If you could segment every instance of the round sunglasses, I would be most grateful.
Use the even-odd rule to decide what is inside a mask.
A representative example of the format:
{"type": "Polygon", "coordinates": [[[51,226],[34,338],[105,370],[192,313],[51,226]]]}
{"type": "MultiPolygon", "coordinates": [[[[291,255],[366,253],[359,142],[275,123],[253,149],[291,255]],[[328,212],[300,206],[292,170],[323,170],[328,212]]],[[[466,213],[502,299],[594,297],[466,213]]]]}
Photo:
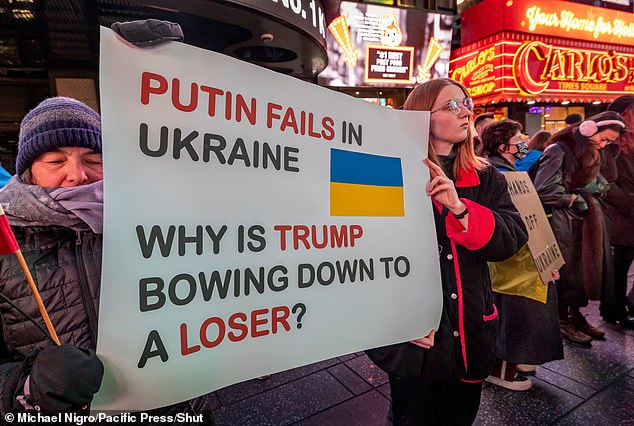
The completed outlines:
{"type": "Polygon", "coordinates": [[[463,100],[457,99],[450,99],[445,105],[430,112],[433,113],[445,109],[449,109],[453,114],[458,115],[461,113],[463,107],[472,113],[474,107],[473,98],[468,97],[463,100]]]}

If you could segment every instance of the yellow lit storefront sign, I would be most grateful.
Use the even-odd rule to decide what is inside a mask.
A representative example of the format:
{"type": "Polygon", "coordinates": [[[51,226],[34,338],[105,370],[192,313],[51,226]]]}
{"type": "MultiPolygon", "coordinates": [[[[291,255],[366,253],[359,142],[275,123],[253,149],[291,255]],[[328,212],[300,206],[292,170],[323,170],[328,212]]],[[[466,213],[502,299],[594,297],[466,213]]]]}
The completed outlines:
{"type": "Polygon", "coordinates": [[[634,13],[599,7],[569,1],[553,0],[486,0],[464,10],[461,16],[462,27],[461,42],[464,46],[501,32],[523,33],[537,36],[565,38],[577,41],[581,40],[630,46],[634,44],[634,13]]]}
{"type": "MultiPolygon", "coordinates": [[[[465,78],[469,77],[476,71],[481,72],[480,70],[486,65],[492,65],[492,62],[495,56],[495,47],[489,47],[489,48],[476,51],[472,58],[468,59],[465,64],[453,70],[450,75],[452,79],[463,82],[465,78]]],[[[491,69],[493,68],[487,67],[485,69],[491,69]]],[[[474,77],[475,81],[479,79],[474,77]]]]}
{"type": "MultiPolygon", "coordinates": [[[[584,33],[596,40],[608,38],[620,40],[624,43],[630,43],[634,41],[634,21],[629,22],[610,16],[598,16],[593,13],[583,9],[585,7],[578,5],[576,11],[568,8],[561,10],[549,11],[544,9],[543,5],[533,5],[526,9],[525,16],[528,21],[528,31],[534,33],[543,34],[552,33],[552,31],[564,31],[563,36],[567,33],[584,33]]],[[[611,11],[606,10],[606,15],[611,11]]]]}
{"type": "MultiPolygon", "coordinates": [[[[555,98],[563,96],[589,99],[599,97],[604,99],[634,92],[634,49],[629,53],[612,50],[583,49],[546,43],[539,40],[528,40],[513,42],[501,41],[476,49],[472,46],[465,46],[462,51],[470,52],[450,60],[450,77],[463,83],[473,98],[478,99],[515,100],[538,96],[546,98],[555,98]]],[[[502,33],[497,38],[501,40],[510,38],[507,34],[502,33]]]]}
{"type": "Polygon", "coordinates": [[[517,87],[524,93],[535,95],[545,91],[568,92],[596,92],[607,93],[617,91],[626,91],[634,89],[634,55],[609,51],[570,48],[551,45],[538,41],[524,42],[518,49],[513,59],[513,78],[517,87]]]}
{"type": "Polygon", "coordinates": [[[493,93],[497,86],[496,81],[496,68],[501,62],[495,58],[499,45],[489,46],[489,47],[474,51],[457,60],[459,65],[451,66],[456,64],[456,60],[450,62],[450,77],[464,84],[468,91],[471,97],[476,98],[493,93]]]}

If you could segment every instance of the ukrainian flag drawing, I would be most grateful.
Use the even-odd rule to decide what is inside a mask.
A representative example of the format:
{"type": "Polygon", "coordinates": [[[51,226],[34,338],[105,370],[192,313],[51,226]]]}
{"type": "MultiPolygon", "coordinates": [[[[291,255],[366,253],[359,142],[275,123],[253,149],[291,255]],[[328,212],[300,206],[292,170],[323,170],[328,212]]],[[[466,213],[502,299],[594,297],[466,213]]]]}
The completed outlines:
{"type": "Polygon", "coordinates": [[[390,157],[354,152],[331,148],[330,175],[330,216],[404,216],[404,202],[401,158],[390,157]]]}

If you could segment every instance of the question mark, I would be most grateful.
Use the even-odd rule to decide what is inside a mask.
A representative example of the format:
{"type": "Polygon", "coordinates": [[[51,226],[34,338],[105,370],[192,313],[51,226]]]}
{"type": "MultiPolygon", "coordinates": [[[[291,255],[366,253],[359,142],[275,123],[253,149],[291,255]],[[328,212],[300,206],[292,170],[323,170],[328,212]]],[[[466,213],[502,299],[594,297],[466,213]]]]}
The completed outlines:
{"type": "Polygon", "coordinates": [[[296,311],[300,311],[298,315],[297,316],[297,328],[300,329],[302,328],[301,320],[304,315],[306,312],[306,306],[302,303],[298,303],[294,305],[292,309],[292,313],[295,315],[296,311]]]}

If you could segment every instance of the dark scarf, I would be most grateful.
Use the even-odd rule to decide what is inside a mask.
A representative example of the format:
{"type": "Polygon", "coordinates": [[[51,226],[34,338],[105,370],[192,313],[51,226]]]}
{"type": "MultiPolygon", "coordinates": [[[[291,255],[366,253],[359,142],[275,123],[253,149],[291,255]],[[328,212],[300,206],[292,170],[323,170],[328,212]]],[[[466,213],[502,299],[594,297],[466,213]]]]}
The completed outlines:
{"type": "Polygon", "coordinates": [[[0,190],[0,200],[11,225],[24,227],[33,226],[60,226],[79,231],[91,230],[96,233],[102,233],[103,219],[103,181],[71,188],[45,188],[35,185],[26,184],[19,177],[14,176],[5,187],[0,190]]]}

